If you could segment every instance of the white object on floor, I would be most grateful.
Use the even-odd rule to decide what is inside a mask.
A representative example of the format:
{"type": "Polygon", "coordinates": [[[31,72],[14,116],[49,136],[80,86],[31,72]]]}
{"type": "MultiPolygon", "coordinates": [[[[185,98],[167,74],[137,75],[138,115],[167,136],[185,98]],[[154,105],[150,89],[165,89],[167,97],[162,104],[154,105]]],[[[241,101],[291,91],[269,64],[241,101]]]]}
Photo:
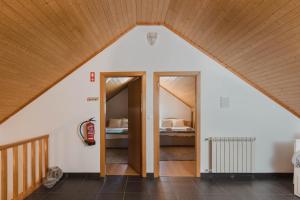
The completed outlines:
{"type": "MultiPolygon", "coordinates": [[[[294,166],[294,176],[293,180],[294,186],[294,195],[298,196],[299,198],[300,196],[300,168],[296,168],[296,166],[294,166]]],[[[296,139],[295,141],[295,145],[294,152],[296,152],[300,151],[300,139],[296,139]]]]}
{"type": "Polygon", "coordinates": [[[57,167],[52,167],[48,169],[47,176],[43,181],[43,184],[45,187],[50,189],[50,188],[54,187],[55,184],[62,178],[63,174],[62,170],[60,168],[56,166],[57,167]]]}

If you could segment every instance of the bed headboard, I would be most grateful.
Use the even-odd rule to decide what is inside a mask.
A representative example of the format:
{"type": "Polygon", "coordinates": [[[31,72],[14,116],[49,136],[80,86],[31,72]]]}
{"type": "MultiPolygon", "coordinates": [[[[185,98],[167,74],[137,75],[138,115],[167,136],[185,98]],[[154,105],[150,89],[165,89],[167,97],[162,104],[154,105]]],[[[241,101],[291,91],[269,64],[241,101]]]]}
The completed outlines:
{"type": "Polygon", "coordinates": [[[190,127],[192,127],[192,122],[190,121],[184,120],[184,125],[190,127]]]}
{"type": "MultiPolygon", "coordinates": [[[[192,121],[184,120],[183,119],[184,126],[186,126],[194,128],[192,121]]],[[[169,120],[176,119],[178,118],[164,118],[162,119],[169,120]]]]}

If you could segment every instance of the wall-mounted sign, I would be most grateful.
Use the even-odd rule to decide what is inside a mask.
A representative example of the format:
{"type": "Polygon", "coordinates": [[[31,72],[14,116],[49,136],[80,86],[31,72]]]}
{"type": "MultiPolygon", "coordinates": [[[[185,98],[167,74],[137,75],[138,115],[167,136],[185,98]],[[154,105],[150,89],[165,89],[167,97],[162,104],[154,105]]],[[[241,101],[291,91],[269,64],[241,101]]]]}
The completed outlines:
{"type": "Polygon", "coordinates": [[[225,97],[221,96],[220,99],[220,108],[222,109],[231,107],[230,106],[230,101],[229,97],[225,97]]]}
{"type": "Polygon", "coordinates": [[[89,102],[94,101],[98,101],[99,99],[99,97],[87,97],[87,101],[89,102]]]}
{"type": "Polygon", "coordinates": [[[90,82],[95,82],[95,72],[90,72],[90,82]]]}

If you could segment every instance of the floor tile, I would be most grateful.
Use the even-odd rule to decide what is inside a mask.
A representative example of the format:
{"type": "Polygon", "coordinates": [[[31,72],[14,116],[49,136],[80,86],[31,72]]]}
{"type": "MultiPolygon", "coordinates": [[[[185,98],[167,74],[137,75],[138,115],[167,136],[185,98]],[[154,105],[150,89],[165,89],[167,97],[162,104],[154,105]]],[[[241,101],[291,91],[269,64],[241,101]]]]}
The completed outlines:
{"type": "Polygon", "coordinates": [[[151,188],[150,183],[142,182],[127,182],[125,192],[129,192],[142,193],[148,193],[149,189],[147,188],[151,188]]]}
{"type": "Polygon", "coordinates": [[[66,193],[50,193],[46,196],[45,200],[92,200],[96,199],[96,194],[78,194],[72,193],[74,194],[66,193]]]}
{"type": "Polygon", "coordinates": [[[85,179],[67,179],[62,182],[54,187],[54,188],[49,191],[51,193],[78,193],[81,188],[82,184],[84,180],[85,179]]]}
{"type": "Polygon", "coordinates": [[[187,195],[181,194],[183,195],[179,197],[178,200],[240,200],[239,198],[235,199],[233,196],[229,195],[196,195],[198,196],[191,195],[187,195]]]}
{"type": "Polygon", "coordinates": [[[95,193],[99,193],[101,191],[103,184],[104,186],[104,181],[102,180],[87,180],[83,181],[83,182],[78,190],[79,193],[90,193],[94,194],[95,193]]]}
{"type": "Polygon", "coordinates": [[[225,195],[223,194],[228,194],[228,190],[227,192],[222,186],[222,184],[218,184],[212,181],[206,181],[196,180],[194,181],[197,189],[201,194],[220,194],[225,195]]]}
{"type": "Polygon", "coordinates": [[[99,194],[96,196],[96,200],[123,200],[124,194],[122,193],[111,193],[109,194],[99,194]]]}
{"type": "Polygon", "coordinates": [[[100,193],[121,193],[125,191],[125,185],[127,181],[127,177],[119,176],[110,176],[105,179],[102,187],[100,191],[100,193]]]}
{"type": "Polygon", "coordinates": [[[32,194],[27,198],[25,199],[28,200],[41,200],[45,199],[46,195],[47,194],[38,193],[34,193],[32,194]]]}
{"type": "Polygon", "coordinates": [[[156,179],[147,179],[139,177],[113,176],[109,176],[104,179],[96,175],[90,176],[85,176],[78,174],[70,176],[66,176],[52,189],[47,189],[42,186],[26,199],[33,200],[51,200],[53,199],[58,200],[62,199],[71,200],[122,200],[126,199],[133,200],[196,200],[270,200],[300,200],[293,195],[293,187],[292,178],[264,178],[244,180],[245,179],[225,178],[204,179],[196,178],[163,177],[156,179]]]}
{"type": "Polygon", "coordinates": [[[125,200],[177,200],[177,197],[173,194],[162,194],[164,193],[157,194],[153,194],[137,193],[125,193],[125,200]]]}

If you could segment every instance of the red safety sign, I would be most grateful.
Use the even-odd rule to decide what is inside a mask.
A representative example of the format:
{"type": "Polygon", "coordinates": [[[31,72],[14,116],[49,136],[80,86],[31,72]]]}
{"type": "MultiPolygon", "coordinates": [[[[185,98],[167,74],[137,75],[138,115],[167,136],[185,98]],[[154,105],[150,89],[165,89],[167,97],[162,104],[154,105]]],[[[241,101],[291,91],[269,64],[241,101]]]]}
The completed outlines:
{"type": "Polygon", "coordinates": [[[90,82],[95,82],[95,72],[90,72],[90,82]]]}

